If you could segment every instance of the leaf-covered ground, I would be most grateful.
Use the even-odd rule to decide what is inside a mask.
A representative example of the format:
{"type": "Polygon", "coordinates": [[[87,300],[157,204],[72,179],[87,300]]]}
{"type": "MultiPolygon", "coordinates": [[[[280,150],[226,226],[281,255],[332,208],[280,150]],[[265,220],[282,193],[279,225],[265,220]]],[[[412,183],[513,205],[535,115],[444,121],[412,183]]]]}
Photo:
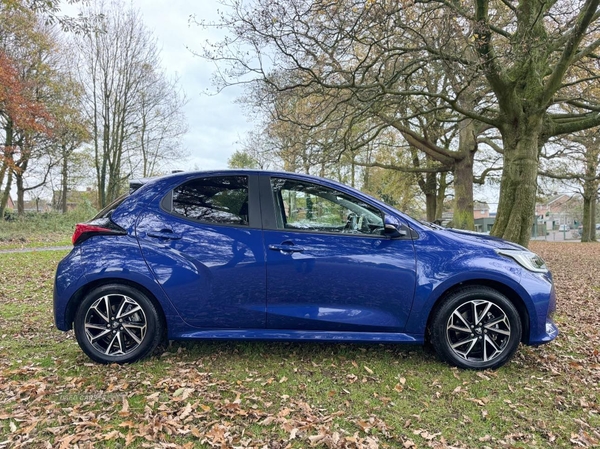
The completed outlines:
{"type": "Polygon", "coordinates": [[[62,333],[53,328],[51,292],[54,270],[64,251],[0,255],[0,447],[106,447],[307,448],[387,448],[448,447],[462,448],[533,447],[591,447],[600,445],[600,244],[535,243],[530,246],[544,257],[553,270],[558,292],[558,322],[562,335],[553,343],[537,348],[521,347],[513,362],[494,372],[459,371],[441,363],[428,350],[391,345],[367,345],[210,342],[173,344],[162,354],[130,366],[102,366],[91,363],[80,351],[71,333],[62,333]]]}

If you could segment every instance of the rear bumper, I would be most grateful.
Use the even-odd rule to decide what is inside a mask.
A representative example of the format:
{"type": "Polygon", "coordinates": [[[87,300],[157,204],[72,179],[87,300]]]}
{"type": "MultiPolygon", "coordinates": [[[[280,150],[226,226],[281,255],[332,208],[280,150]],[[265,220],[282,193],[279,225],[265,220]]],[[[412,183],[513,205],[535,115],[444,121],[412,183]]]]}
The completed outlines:
{"type": "Polygon", "coordinates": [[[53,293],[53,306],[54,320],[56,328],[62,331],[67,331],[71,329],[71,315],[69,308],[70,301],[77,289],[77,286],[83,282],[81,280],[84,276],[84,271],[81,262],[81,252],[80,247],[75,247],[58,265],[55,278],[53,293]]]}

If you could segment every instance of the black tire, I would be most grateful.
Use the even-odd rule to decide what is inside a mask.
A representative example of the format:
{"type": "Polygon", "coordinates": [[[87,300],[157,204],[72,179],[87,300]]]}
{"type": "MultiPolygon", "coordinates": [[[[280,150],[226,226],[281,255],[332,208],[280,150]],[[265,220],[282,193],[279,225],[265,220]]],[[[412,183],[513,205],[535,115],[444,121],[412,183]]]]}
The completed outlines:
{"type": "Polygon", "coordinates": [[[435,312],[431,322],[431,341],[439,357],[448,363],[461,368],[479,370],[498,368],[508,362],[516,352],[522,336],[522,323],[518,312],[515,307],[504,295],[493,289],[486,287],[473,286],[464,288],[449,295],[435,312]]]}
{"type": "Polygon", "coordinates": [[[91,359],[99,363],[132,363],[145,357],[151,353],[163,339],[165,332],[165,328],[159,312],[154,304],[145,294],[130,286],[119,284],[109,284],[98,287],[87,294],[82,301],[77,310],[74,322],[74,330],[79,346],[91,359]]]}

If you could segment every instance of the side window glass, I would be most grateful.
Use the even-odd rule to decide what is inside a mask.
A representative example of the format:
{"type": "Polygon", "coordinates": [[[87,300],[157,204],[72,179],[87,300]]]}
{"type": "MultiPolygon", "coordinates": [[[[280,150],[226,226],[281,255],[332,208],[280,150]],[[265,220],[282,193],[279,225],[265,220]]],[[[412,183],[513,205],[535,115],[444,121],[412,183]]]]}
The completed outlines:
{"type": "Polygon", "coordinates": [[[275,205],[277,224],[277,229],[291,229],[320,232],[381,235],[383,231],[383,214],[377,209],[353,197],[342,192],[315,184],[280,178],[272,178],[271,182],[275,205]]]}
{"type": "Polygon", "coordinates": [[[222,177],[208,177],[191,180],[179,186],[173,190],[173,212],[184,217],[209,223],[222,224],[248,225],[248,176],[224,176],[222,177]]]}

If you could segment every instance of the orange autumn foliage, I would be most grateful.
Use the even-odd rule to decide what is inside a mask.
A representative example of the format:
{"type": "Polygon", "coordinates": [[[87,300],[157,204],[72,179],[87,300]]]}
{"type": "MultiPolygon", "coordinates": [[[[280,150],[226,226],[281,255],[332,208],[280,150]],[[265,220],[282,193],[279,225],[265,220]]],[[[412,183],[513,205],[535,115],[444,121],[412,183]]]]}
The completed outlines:
{"type": "Polygon", "coordinates": [[[49,130],[45,123],[50,119],[50,115],[44,105],[40,102],[32,98],[28,91],[28,86],[20,80],[17,70],[11,60],[4,51],[0,50],[0,116],[4,116],[6,120],[11,122],[14,127],[21,130],[35,132],[48,133],[49,130]]]}

